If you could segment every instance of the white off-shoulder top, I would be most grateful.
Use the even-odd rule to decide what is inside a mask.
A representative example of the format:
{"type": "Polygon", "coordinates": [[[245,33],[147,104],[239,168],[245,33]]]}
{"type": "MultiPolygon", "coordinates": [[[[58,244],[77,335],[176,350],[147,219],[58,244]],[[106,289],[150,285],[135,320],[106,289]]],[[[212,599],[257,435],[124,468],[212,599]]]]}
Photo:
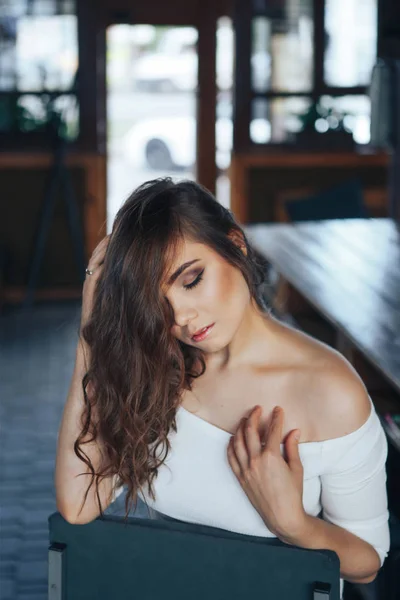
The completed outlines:
{"type": "MultiPolygon", "coordinates": [[[[299,443],[299,452],[304,471],[303,504],[306,513],[323,519],[346,529],[372,545],[378,554],[382,565],[389,550],[390,542],[388,521],[389,517],[386,484],[386,461],[389,443],[370,397],[371,411],[366,422],[357,430],[344,436],[323,441],[299,443]]],[[[144,496],[139,490],[139,497],[147,504],[151,516],[152,509],[170,517],[187,522],[202,524],[248,535],[276,537],[267,527],[259,514],[250,502],[230,466],[227,455],[227,447],[231,434],[204,420],[180,406],[176,414],[177,432],[171,431],[169,435],[171,449],[153,484],[156,497],[155,503],[148,494],[146,486],[144,496]]],[[[343,582],[341,578],[340,589],[342,598],[343,582]]],[[[123,491],[120,487],[116,493],[116,497],[123,491]]],[[[280,444],[282,455],[284,444],[280,444]]]]}

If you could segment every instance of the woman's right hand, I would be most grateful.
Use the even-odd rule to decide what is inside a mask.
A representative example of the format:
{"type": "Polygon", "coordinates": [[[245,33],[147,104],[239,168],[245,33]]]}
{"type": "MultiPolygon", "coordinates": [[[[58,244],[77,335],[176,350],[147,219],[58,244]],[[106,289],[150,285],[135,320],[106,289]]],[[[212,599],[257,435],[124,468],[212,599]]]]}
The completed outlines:
{"type": "Polygon", "coordinates": [[[85,280],[83,285],[81,322],[80,329],[82,329],[88,321],[91,315],[93,304],[94,294],[96,287],[97,281],[102,272],[105,254],[110,238],[110,234],[109,234],[103,238],[94,250],[87,266],[89,270],[93,271],[93,275],[86,274],[85,280]]]}

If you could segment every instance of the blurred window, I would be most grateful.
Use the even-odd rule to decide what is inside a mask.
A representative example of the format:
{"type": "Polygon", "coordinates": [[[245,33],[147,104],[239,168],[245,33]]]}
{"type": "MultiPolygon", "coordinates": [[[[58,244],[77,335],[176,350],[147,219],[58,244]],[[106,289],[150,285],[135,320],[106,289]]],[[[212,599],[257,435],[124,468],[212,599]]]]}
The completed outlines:
{"type": "Polygon", "coordinates": [[[325,0],[325,30],[324,77],[326,84],[333,86],[350,86],[369,85],[372,69],[376,59],[377,33],[377,0],[325,0]]]}
{"type": "Polygon", "coordinates": [[[313,76],[313,23],[312,0],[305,0],[301,2],[287,2],[286,10],[274,10],[273,6],[266,9],[266,16],[255,16],[252,22],[252,47],[251,64],[252,86],[255,92],[264,92],[268,90],[281,91],[308,91],[312,90],[313,76]]]}
{"type": "Polygon", "coordinates": [[[197,70],[197,43],[198,33],[195,27],[116,24],[107,28],[107,180],[107,227],[110,228],[124,198],[128,197],[133,189],[145,181],[158,177],[168,176],[174,179],[184,178],[196,179],[196,142],[197,70]]]}
{"type": "MultiPolygon", "coordinates": [[[[294,143],[302,131],[302,140],[313,132],[342,131],[344,141],[348,132],[356,144],[369,144],[370,106],[368,91],[372,70],[377,54],[377,0],[326,0],[320,5],[311,0],[252,0],[245,9],[251,25],[250,86],[248,93],[251,97],[251,112],[248,132],[250,142],[255,144],[294,143]]],[[[243,9],[240,18],[246,15],[243,9]]],[[[248,60],[242,55],[239,60],[248,60]]]]}
{"type": "Polygon", "coordinates": [[[230,165],[233,140],[232,105],[234,52],[235,46],[234,32],[231,17],[223,16],[217,20],[216,43],[216,84],[217,90],[216,121],[216,154],[215,158],[217,167],[216,198],[224,207],[230,208],[230,179],[228,171],[230,165]]]}
{"type": "Polygon", "coordinates": [[[290,97],[277,97],[269,99],[258,98],[253,101],[252,106],[252,112],[250,126],[250,137],[252,142],[261,144],[264,143],[284,143],[293,142],[295,134],[302,130],[303,126],[302,118],[309,108],[312,101],[308,98],[296,96],[290,97]]]}
{"type": "Polygon", "coordinates": [[[78,45],[76,8],[74,0],[0,0],[0,130],[4,132],[28,132],[42,129],[51,120],[57,120],[59,132],[72,140],[78,136],[79,110],[75,87],[75,81],[78,65],[78,45]]]}

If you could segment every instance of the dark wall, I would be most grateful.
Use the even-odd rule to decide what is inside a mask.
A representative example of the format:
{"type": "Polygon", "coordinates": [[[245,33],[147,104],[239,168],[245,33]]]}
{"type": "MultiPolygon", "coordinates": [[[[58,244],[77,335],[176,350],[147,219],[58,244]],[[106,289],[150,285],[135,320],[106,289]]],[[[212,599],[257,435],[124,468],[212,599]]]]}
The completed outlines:
{"type": "MultiPolygon", "coordinates": [[[[0,240],[7,253],[7,267],[3,277],[3,284],[20,286],[27,284],[29,259],[32,257],[35,232],[39,221],[41,207],[43,200],[48,172],[46,169],[0,169],[0,187],[2,191],[0,197],[0,240]]],[[[40,271],[39,287],[50,287],[80,285],[80,281],[74,261],[73,248],[67,220],[66,205],[59,186],[56,192],[53,216],[40,271]]],[[[83,224],[84,184],[84,169],[70,168],[70,173],[79,209],[81,222],[83,224]]]]}
{"type": "Polygon", "coordinates": [[[399,0],[379,0],[378,5],[378,29],[379,33],[378,40],[378,56],[383,57],[400,58],[400,4],[399,0]]]}

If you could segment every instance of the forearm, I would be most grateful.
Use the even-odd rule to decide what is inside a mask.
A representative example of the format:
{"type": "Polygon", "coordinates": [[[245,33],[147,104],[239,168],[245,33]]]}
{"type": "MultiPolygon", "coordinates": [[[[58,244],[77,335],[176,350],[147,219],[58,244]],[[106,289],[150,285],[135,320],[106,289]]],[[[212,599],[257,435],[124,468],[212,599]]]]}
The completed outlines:
{"type": "Polygon", "coordinates": [[[343,528],[313,516],[306,515],[304,523],[297,533],[281,539],[286,543],[309,549],[331,549],[338,555],[340,562],[340,576],[348,581],[358,583],[367,583],[372,582],[381,566],[379,556],[373,547],[367,542],[343,528]]]}
{"type": "MultiPolygon", "coordinates": [[[[54,476],[57,508],[66,519],[72,521],[80,507],[91,479],[90,471],[83,461],[75,454],[74,443],[81,431],[81,417],[84,406],[84,402],[82,386],[82,380],[87,370],[88,350],[84,344],[79,344],[76,353],[76,360],[69,391],[60,426],[58,436],[55,472],[54,476]],[[77,476],[81,473],[89,473],[87,476],[77,476]]],[[[95,470],[97,472],[101,463],[104,451],[100,440],[84,444],[83,450],[90,459],[95,470]]],[[[82,519],[90,520],[91,517],[96,518],[98,511],[94,486],[89,491],[88,497],[81,515],[82,519]]],[[[107,500],[111,493],[111,486],[112,482],[110,478],[106,478],[101,483],[99,487],[102,506],[107,505],[107,500]]]]}

